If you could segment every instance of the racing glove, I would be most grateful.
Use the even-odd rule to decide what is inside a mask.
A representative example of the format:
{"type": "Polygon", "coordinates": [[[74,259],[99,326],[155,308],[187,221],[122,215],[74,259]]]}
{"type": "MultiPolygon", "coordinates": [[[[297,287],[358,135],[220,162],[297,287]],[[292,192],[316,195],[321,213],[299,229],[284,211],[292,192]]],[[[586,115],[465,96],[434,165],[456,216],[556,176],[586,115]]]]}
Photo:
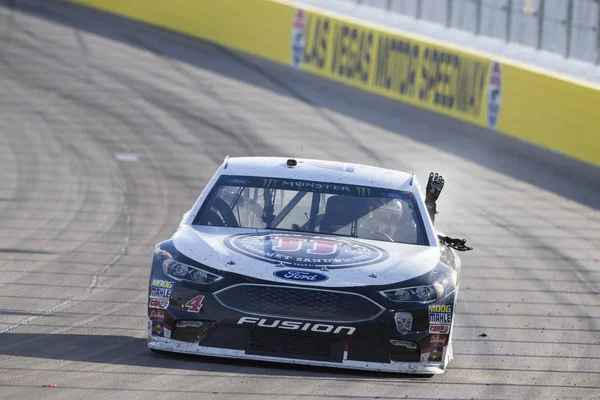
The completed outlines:
{"type": "Polygon", "coordinates": [[[435,173],[431,172],[427,183],[425,201],[430,217],[433,223],[435,220],[435,213],[437,215],[436,202],[440,195],[444,185],[444,180],[442,176],[435,173]]]}

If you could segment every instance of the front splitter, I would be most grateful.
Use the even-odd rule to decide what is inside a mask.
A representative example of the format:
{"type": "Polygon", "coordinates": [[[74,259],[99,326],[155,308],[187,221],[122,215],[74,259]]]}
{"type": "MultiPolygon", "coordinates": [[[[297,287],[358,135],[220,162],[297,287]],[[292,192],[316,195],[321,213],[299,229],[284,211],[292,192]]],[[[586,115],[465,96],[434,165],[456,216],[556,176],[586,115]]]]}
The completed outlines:
{"type": "MultiPolygon", "coordinates": [[[[340,363],[299,359],[285,358],[246,354],[244,350],[237,350],[202,346],[192,343],[184,342],[162,337],[152,336],[148,336],[148,348],[161,351],[227,358],[254,360],[292,364],[340,368],[347,369],[414,374],[443,374],[446,363],[412,362],[398,362],[382,363],[344,360],[340,363]]],[[[446,361],[451,357],[451,345],[449,345],[446,361]]]]}

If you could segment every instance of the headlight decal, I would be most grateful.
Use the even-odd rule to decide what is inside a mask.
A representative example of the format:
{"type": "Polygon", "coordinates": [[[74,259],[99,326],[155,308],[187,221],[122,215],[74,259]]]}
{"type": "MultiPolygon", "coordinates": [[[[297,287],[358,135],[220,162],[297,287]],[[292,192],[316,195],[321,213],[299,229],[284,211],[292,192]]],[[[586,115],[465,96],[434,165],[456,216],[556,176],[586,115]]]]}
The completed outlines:
{"type": "Polygon", "coordinates": [[[381,291],[379,293],[391,301],[401,303],[407,302],[412,303],[429,304],[440,300],[452,294],[456,289],[455,283],[456,273],[452,269],[445,265],[440,263],[438,266],[425,275],[410,282],[406,282],[404,287],[398,284],[398,287],[381,291]]]}
{"type": "Polygon", "coordinates": [[[169,258],[163,261],[163,270],[169,277],[178,281],[183,281],[200,284],[209,284],[214,283],[222,279],[222,277],[204,270],[200,268],[181,263],[169,258]]]}
{"type": "Polygon", "coordinates": [[[432,285],[426,285],[424,286],[419,286],[403,288],[393,289],[380,292],[382,295],[395,302],[410,302],[429,303],[437,300],[440,296],[439,289],[432,285]]]}

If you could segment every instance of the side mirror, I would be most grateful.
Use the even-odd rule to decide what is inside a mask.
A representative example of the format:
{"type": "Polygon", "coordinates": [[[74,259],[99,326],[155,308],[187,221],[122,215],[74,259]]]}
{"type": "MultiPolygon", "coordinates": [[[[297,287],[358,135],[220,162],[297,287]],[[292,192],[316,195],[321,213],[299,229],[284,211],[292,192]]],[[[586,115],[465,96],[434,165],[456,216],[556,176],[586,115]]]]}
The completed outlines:
{"type": "Polygon", "coordinates": [[[189,215],[191,211],[192,210],[189,210],[183,214],[180,222],[177,229],[180,229],[182,225],[183,225],[185,220],[186,220],[189,215]]]}

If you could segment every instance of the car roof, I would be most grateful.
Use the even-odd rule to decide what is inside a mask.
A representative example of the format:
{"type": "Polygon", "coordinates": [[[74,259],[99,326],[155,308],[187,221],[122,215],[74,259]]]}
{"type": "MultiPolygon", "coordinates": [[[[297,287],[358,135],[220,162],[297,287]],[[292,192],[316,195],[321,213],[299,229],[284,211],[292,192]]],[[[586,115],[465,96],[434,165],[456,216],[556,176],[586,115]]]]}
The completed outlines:
{"type": "Polygon", "coordinates": [[[400,190],[418,190],[416,178],[413,174],[399,171],[354,163],[349,163],[311,159],[274,157],[237,157],[233,158],[226,158],[221,168],[221,174],[225,175],[246,176],[253,176],[288,179],[296,179],[321,182],[340,183],[363,186],[367,186],[400,190]],[[288,160],[295,160],[297,164],[293,166],[287,166],[288,160]]]}

